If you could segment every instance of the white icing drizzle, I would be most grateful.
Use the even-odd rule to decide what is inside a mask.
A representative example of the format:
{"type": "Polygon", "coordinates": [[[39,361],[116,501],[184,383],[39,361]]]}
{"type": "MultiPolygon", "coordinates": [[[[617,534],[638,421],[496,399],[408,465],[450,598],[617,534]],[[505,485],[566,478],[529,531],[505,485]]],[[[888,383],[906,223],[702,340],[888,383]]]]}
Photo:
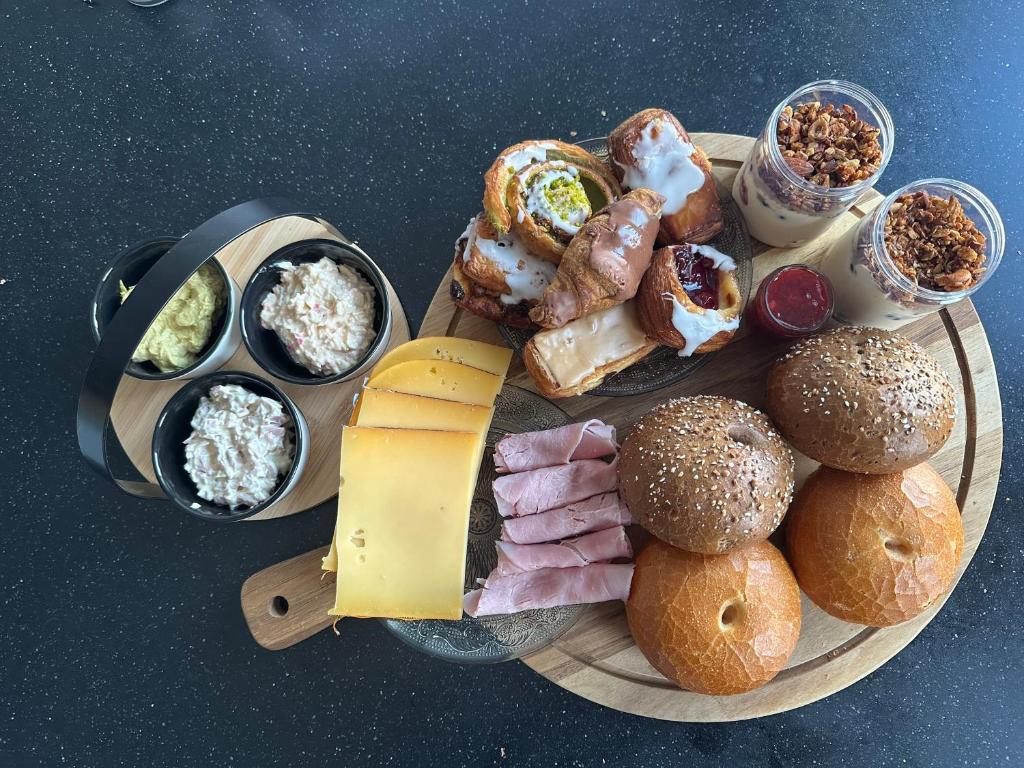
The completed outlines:
{"type": "Polygon", "coordinates": [[[690,159],[695,150],[694,144],[684,141],[673,124],[653,119],[641,132],[641,137],[631,149],[635,164],[620,165],[624,173],[624,182],[630,189],[649,188],[663,195],[667,199],[663,208],[663,215],[675,214],[682,209],[688,196],[701,188],[705,180],[703,171],[690,159]],[[659,130],[656,138],[653,134],[655,128],[659,130]]]}
{"type": "MultiPolygon", "coordinates": [[[[546,189],[557,179],[561,178],[576,181],[580,173],[576,167],[568,166],[543,171],[534,179],[525,199],[525,209],[531,214],[536,214],[551,223],[552,227],[571,236],[577,233],[591,213],[589,206],[587,208],[570,211],[567,218],[553,208],[545,193],[546,189]]],[[[520,174],[520,180],[525,183],[525,177],[529,171],[520,174]]],[[[519,222],[523,220],[523,208],[519,212],[519,222]]]]}
{"type": "Polygon", "coordinates": [[[721,252],[709,245],[691,245],[692,250],[703,257],[710,259],[713,263],[713,267],[725,271],[735,271],[736,267],[735,261],[729,256],[721,252]]]}
{"type": "Polygon", "coordinates": [[[531,163],[545,160],[547,156],[547,150],[553,149],[555,145],[549,142],[540,142],[529,146],[506,155],[503,159],[503,163],[505,168],[517,173],[531,163]]]}
{"type": "Polygon", "coordinates": [[[728,320],[717,310],[690,311],[680,303],[676,297],[669,293],[665,293],[664,297],[673,303],[672,324],[678,332],[685,340],[685,346],[677,354],[682,357],[692,356],[697,348],[721,331],[729,331],[738,329],[740,320],[738,316],[728,320]]]}
{"type": "Polygon", "coordinates": [[[504,274],[509,292],[500,295],[501,301],[506,304],[517,304],[523,301],[539,301],[556,272],[556,265],[533,255],[509,233],[495,241],[478,236],[476,225],[478,219],[474,217],[458,240],[466,239],[465,253],[469,254],[474,246],[482,256],[498,266],[504,274]]]}

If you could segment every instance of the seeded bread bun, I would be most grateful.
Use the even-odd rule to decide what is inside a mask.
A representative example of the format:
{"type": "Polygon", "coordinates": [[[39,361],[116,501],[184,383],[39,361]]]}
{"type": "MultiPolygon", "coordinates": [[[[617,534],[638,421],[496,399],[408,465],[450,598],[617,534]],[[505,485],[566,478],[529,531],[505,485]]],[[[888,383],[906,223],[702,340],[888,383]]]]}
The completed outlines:
{"type": "Polygon", "coordinates": [[[653,539],[638,556],[626,609],[628,624],[637,646],[656,669],[679,686],[702,694],[723,695],[743,693],[767,683],[782,669],[796,646],[801,624],[801,609],[798,585],[782,554],[766,540],[723,555],[703,555],[683,551],[653,539]]]}
{"type": "Polygon", "coordinates": [[[811,600],[828,613],[849,622],[880,627],[893,625],[917,616],[945,594],[953,583],[963,547],[963,528],[955,497],[938,473],[928,464],[922,464],[888,476],[857,474],[821,467],[806,480],[787,517],[786,532],[789,559],[801,587],[811,600]]]}
{"type": "Polygon", "coordinates": [[[769,372],[767,411],[782,434],[798,451],[827,466],[859,473],[891,473],[919,464],[937,452],[952,432],[957,404],[950,378],[925,349],[906,338],[877,328],[845,327],[800,341],[769,372]]]}
{"type": "Polygon", "coordinates": [[[639,421],[623,444],[620,461],[620,488],[627,505],[638,522],[653,535],[677,547],[694,552],[723,553],[765,538],[778,527],[792,498],[794,479],[793,455],[764,414],[739,401],[717,396],[699,396],[668,401],[652,410],[639,421]]]}

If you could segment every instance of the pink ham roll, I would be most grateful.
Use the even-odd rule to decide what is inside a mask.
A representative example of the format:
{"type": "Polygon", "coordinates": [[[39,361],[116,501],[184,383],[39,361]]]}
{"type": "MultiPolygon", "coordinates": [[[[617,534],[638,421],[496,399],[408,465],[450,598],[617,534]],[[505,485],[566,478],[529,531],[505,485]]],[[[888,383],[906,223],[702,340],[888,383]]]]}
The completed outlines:
{"type": "Polygon", "coordinates": [[[524,610],[616,600],[626,600],[629,594],[634,564],[591,564],[582,567],[564,568],[547,568],[503,576],[492,575],[487,578],[482,589],[471,591],[464,596],[464,610],[471,617],[519,612],[524,610]]]}
{"type": "Polygon", "coordinates": [[[519,472],[565,464],[573,460],[594,459],[614,454],[618,447],[614,426],[605,424],[599,420],[594,419],[549,430],[507,435],[496,444],[494,454],[495,468],[500,473],[519,472]]]}
{"type": "Polygon", "coordinates": [[[563,465],[502,476],[493,482],[493,489],[499,513],[506,518],[534,514],[559,507],[616,489],[618,484],[618,457],[610,464],[596,459],[576,461],[563,465]]]}
{"type": "Polygon", "coordinates": [[[499,576],[507,576],[515,573],[546,568],[558,568],[581,567],[591,563],[632,557],[632,549],[623,526],[618,526],[557,543],[519,544],[502,541],[495,541],[498,552],[498,562],[494,573],[499,576]]]}
{"type": "Polygon", "coordinates": [[[617,493],[606,493],[556,509],[525,517],[507,519],[503,522],[501,538],[505,541],[521,544],[530,544],[557,540],[579,535],[591,531],[597,531],[622,525],[628,525],[635,522],[617,493]]]}
{"type": "Polygon", "coordinates": [[[536,544],[540,542],[552,542],[583,534],[591,530],[601,530],[619,525],[633,525],[634,519],[618,494],[602,494],[586,500],[526,517],[511,517],[502,523],[502,540],[519,544],[536,544]]]}

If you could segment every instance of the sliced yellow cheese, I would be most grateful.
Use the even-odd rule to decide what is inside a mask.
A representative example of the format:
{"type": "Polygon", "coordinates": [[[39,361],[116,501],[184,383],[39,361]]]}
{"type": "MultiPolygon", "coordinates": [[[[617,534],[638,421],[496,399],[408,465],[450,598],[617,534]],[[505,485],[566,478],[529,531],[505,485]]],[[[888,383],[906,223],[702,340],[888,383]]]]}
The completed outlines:
{"type": "Polygon", "coordinates": [[[440,360],[412,360],[399,363],[371,376],[367,386],[374,389],[380,389],[476,405],[491,406],[502,385],[502,377],[462,364],[440,360]]]}
{"type": "MultiPolygon", "coordinates": [[[[466,431],[476,433],[478,440],[477,454],[482,457],[486,437],[493,414],[493,407],[460,403],[383,390],[365,389],[361,395],[360,402],[361,407],[356,424],[368,427],[435,430],[442,431],[466,431]]],[[[330,550],[323,560],[323,570],[337,571],[337,554],[336,543],[332,535],[330,550]]]]}
{"type": "Polygon", "coordinates": [[[391,350],[380,359],[371,373],[371,377],[400,363],[416,360],[444,360],[470,366],[498,376],[504,377],[511,360],[512,351],[510,349],[472,340],[453,337],[424,337],[410,341],[391,350]]]}
{"type": "Polygon", "coordinates": [[[475,433],[345,427],[342,442],[342,482],[337,529],[338,569],[334,615],[364,617],[461,619],[469,513],[476,480],[478,437],[475,433]]]}

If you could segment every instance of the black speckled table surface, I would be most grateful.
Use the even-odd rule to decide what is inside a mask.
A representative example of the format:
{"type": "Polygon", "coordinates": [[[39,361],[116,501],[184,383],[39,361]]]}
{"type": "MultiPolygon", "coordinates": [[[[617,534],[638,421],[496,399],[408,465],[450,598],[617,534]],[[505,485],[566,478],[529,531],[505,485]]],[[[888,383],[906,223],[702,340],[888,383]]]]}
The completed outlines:
{"type": "Polygon", "coordinates": [[[154,10],[132,7],[124,0],[0,0],[0,467],[4,495],[0,559],[0,766],[439,765],[1019,766],[1024,763],[1024,676],[1021,412],[1024,177],[1024,7],[1019,0],[759,3],[705,2],[374,2],[372,10],[336,0],[174,0],[154,10]],[[973,183],[994,199],[1006,222],[1008,245],[1001,272],[977,295],[1001,381],[1006,434],[1005,470],[987,536],[946,608],[903,653],[863,681],[824,701],[784,715],[732,725],[684,725],[652,721],[604,709],[561,690],[520,664],[464,669],[414,654],[373,621],[348,621],[285,652],[269,653],[252,642],[239,610],[239,586],[250,573],[328,540],[334,505],[275,522],[218,527],[120,494],[88,470],[75,449],[74,418],[78,387],[93,346],[86,319],[89,299],[108,259],[130,242],[158,234],[179,234],[234,203],[266,194],[286,195],[320,212],[371,253],[387,271],[416,327],[467,218],[478,209],[482,173],[497,150],[524,138],[600,136],[638,108],[663,105],[681,115],[688,129],[755,134],[779,99],[802,82],[832,76],[858,81],[881,96],[896,120],[896,153],[878,187],[884,193],[916,178],[944,175],[973,183]]]}

